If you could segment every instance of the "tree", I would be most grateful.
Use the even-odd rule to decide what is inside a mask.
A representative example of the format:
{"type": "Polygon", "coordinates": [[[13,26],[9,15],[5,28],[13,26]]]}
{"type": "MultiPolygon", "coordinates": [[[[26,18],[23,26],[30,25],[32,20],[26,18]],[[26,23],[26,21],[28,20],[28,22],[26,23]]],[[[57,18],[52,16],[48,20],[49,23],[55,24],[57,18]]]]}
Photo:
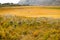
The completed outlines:
{"type": "Polygon", "coordinates": [[[1,7],[1,2],[0,5],[1,7]]]}

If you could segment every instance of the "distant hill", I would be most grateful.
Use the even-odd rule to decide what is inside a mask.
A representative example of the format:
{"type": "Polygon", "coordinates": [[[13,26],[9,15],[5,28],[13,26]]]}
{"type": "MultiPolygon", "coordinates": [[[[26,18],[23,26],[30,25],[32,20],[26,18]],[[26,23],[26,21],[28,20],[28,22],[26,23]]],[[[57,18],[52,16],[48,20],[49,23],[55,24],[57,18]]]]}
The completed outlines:
{"type": "Polygon", "coordinates": [[[18,4],[23,5],[42,5],[40,6],[48,5],[59,6],[60,6],[60,0],[20,0],[20,2],[18,2],[18,4]]]}

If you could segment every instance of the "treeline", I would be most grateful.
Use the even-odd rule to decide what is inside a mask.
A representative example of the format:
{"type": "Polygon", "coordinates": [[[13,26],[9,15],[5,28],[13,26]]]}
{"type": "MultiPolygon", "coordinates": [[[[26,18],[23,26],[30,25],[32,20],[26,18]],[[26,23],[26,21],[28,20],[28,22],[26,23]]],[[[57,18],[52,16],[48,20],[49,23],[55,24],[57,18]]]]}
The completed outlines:
{"type": "Polygon", "coordinates": [[[0,2],[0,7],[11,6],[22,6],[18,4],[9,3],[6,3],[2,4],[0,2]]]}
{"type": "Polygon", "coordinates": [[[12,6],[25,6],[27,5],[23,5],[11,3],[7,3],[1,4],[0,2],[0,7],[12,6]]]}

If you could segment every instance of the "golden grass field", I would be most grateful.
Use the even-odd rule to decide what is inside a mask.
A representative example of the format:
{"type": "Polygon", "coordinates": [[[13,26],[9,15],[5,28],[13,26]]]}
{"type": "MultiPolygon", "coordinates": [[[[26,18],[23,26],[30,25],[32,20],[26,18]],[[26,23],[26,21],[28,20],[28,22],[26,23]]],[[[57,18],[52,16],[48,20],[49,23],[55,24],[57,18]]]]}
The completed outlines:
{"type": "Polygon", "coordinates": [[[0,8],[0,14],[10,14],[20,16],[21,16],[34,17],[48,17],[59,18],[60,16],[60,8],[59,10],[60,7],[54,7],[50,6],[52,7],[47,7],[35,6],[20,6],[18,7],[6,7],[0,8]]]}
{"type": "Polygon", "coordinates": [[[18,7],[4,7],[0,8],[0,40],[60,40],[60,7],[47,7],[33,6],[22,6],[18,7]],[[52,17],[53,18],[48,18],[48,17],[52,17]],[[7,15],[7,16],[6,17],[6,15],[7,15]],[[10,16],[9,17],[9,15],[10,15],[10,16]],[[12,16],[13,15],[15,16],[12,16]],[[36,18],[35,19],[35,17],[36,17],[36,18]],[[56,18],[56,19],[55,20],[55,18],[56,18]]]}

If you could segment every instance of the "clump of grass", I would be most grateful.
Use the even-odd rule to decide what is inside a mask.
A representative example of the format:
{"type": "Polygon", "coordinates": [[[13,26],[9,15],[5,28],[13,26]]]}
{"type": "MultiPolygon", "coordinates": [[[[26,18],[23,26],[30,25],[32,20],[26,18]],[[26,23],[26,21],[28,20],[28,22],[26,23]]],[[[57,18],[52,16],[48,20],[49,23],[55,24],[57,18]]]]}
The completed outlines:
{"type": "Polygon", "coordinates": [[[32,40],[30,39],[35,40],[60,40],[60,19],[49,18],[43,17],[39,17],[35,18],[31,17],[32,18],[28,17],[24,17],[14,16],[8,16],[10,17],[6,16],[2,16],[1,14],[0,19],[0,40],[32,40]]]}

